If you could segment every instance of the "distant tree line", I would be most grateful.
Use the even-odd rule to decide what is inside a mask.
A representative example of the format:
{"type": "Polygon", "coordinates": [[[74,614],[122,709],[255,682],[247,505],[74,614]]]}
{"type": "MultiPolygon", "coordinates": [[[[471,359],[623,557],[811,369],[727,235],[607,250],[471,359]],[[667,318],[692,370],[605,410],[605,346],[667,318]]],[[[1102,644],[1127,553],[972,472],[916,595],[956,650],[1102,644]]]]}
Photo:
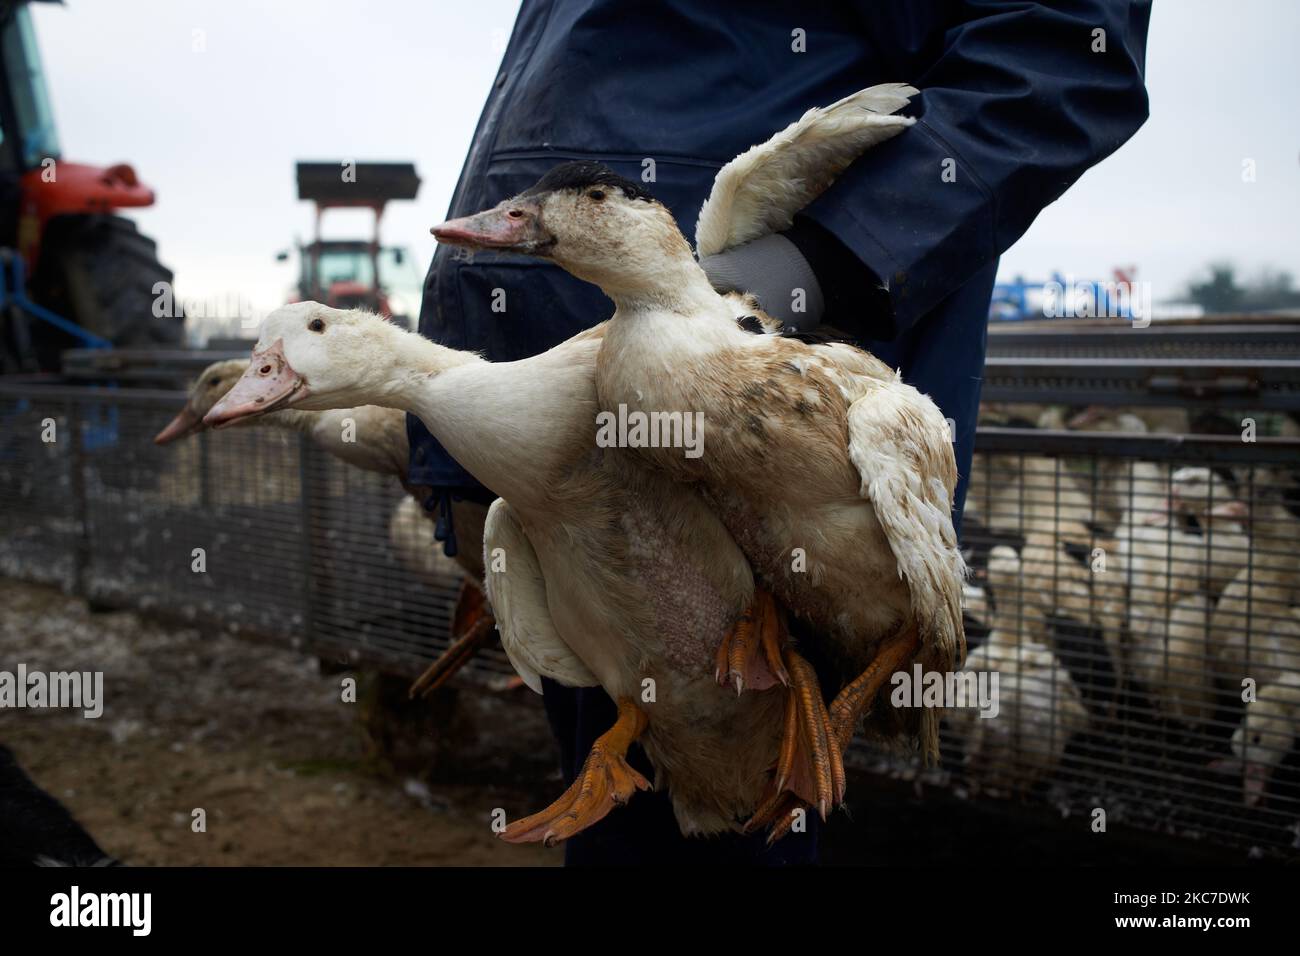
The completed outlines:
{"type": "Polygon", "coordinates": [[[1283,310],[1300,310],[1300,290],[1295,287],[1294,277],[1289,272],[1266,268],[1250,281],[1243,283],[1239,282],[1236,268],[1230,263],[1218,262],[1208,266],[1208,277],[1202,281],[1192,280],[1187,289],[1187,300],[1203,307],[1207,313],[1241,313],[1283,310]]]}

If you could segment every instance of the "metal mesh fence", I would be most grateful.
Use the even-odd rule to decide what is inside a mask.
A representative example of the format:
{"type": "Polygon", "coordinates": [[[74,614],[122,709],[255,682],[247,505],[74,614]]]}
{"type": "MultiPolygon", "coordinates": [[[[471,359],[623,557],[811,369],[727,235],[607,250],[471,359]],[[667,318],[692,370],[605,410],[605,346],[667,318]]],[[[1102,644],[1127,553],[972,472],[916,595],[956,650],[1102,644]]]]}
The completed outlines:
{"type": "MultiPolygon", "coordinates": [[[[432,523],[396,481],[350,468],[295,434],[266,427],[248,427],[198,435],[168,447],[154,447],[152,438],[184,401],[184,393],[81,387],[42,387],[24,392],[7,385],[0,392],[0,574],[61,586],[100,605],[132,607],[184,622],[287,643],[342,664],[370,664],[401,674],[417,675],[448,643],[448,622],[460,580],[454,563],[437,556],[432,523]]],[[[503,654],[497,649],[479,654],[469,669],[470,677],[494,679],[510,671],[503,654]]]]}
{"type": "MultiPolygon", "coordinates": [[[[1300,832],[1300,608],[1300,439],[1129,435],[984,427],[980,430],[962,539],[974,574],[966,595],[972,671],[999,675],[997,717],[956,710],[945,720],[942,764],[932,769],[855,744],[857,765],[950,786],[973,796],[1045,802],[1076,815],[1105,810],[1108,821],[1281,853],[1293,852],[1300,832]]],[[[297,435],[263,427],[235,428],[158,449],[150,439],[184,401],[182,393],[89,387],[0,385],[0,574],[57,584],[103,604],[131,606],[191,623],[279,641],[345,664],[367,664],[414,676],[444,648],[460,575],[433,544],[432,524],[395,481],[345,466],[297,435]]],[[[511,673],[502,653],[495,649],[474,659],[470,678],[489,682],[511,673]]]]}
{"type": "Polygon", "coordinates": [[[1295,745],[1300,724],[1300,443],[1297,439],[1088,434],[985,427],[980,433],[962,535],[974,576],[967,590],[968,671],[998,674],[997,716],[981,717],[973,707],[950,712],[944,723],[942,766],[930,770],[859,747],[858,762],[961,789],[968,794],[1044,801],[1077,816],[1105,811],[1107,822],[1282,852],[1294,850],[1300,813],[1300,774],[1295,745]]]}

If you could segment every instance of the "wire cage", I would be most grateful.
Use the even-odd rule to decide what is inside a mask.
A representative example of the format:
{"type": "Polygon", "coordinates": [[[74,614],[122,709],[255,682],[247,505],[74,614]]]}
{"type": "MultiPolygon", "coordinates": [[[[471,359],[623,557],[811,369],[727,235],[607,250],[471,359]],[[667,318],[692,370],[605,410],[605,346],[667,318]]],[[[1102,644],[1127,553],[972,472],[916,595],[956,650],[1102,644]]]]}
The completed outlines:
{"type": "MultiPolygon", "coordinates": [[[[933,782],[974,798],[1030,801],[1082,816],[1104,809],[1108,821],[1281,855],[1295,855],[1300,829],[1300,441],[1287,414],[1300,410],[1300,365],[1294,330],[1237,334],[1244,345],[1226,358],[1209,359],[1206,329],[1129,338],[1150,353],[1122,358],[1124,344],[1108,329],[1064,338],[994,336],[962,536],[972,576],[965,592],[970,674],[997,675],[996,717],[957,707],[945,716],[940,766],[930,767],[856,742],[850,756],[856,767],[933,782]],[[1133,429],[1124,416],[1135,409],[1159,427],[1133,429]],[[1078,418],[1079,407],[1109,405],[1107,415],[1078,418]]],[[[266,427],[234,428],[159,448],[150,439],[185,401],[180,391],[0,382],[0,574],[59,585],[102,605],[133,607],[186,623],[281,642],[345,666],[367,665],[414,677],[446,647],[460,571],[440,554],[429,518],[395,480],[344,466],[299,434],[266,427]]],[[[502,652],[477,654],[465,676],[492,684],[511,672],[502,652]]]]}
{"type": "MultiPolygon", "coordinates": [[[[264,426],[199,434],[172,446],[156,447],[151,439],[186,400],[181,392],[70,386],[27,388],[0,385],[0,574],[57,585],[102,607],[131,607],[179,622],[288,644],[340,665],[371,665],[402,675],[416,675],[448,645],[449,620],[461,579],[455,565],[436,550],[432,522],[396,481],[348,467],[312,445],[304,436],[264,426]]],[[[481,652],[468,669],[470,678],[493,681],[510,671],[503,652],[481,652]]]]}
{"type": "MultiPolygon", "coordinates": [[[[958,787],[969,794],[1045,801],[1066,813],[1105,811],[1108,822],[1285,853],[1296,848],[1300,814],[1300,764],[1294,747],[1300,728],[1300,555],[1300,441],[1292,438],[1096,434],[985,427],[979,435],[963,529],[963,543],[972,571],[965,604],[970,673],[997,674],[996,712],[971,706],[949,710],[944,723],[942,765],[932,771],[895,759],[890,769],[958,787]]],[[[864,747],[860,761],[884,760],[864,747]]]]}

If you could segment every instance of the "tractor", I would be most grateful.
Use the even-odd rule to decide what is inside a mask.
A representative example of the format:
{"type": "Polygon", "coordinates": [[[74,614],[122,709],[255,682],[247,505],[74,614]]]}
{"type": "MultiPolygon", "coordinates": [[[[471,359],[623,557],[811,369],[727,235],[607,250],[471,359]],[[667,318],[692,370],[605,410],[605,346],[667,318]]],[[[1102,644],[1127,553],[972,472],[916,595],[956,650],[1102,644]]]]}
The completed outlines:
{"type": "Polygon", "coordinates": [[[155,309],[163,283],[169,289],[174,274],[159,262],[154,242],[139,232],[134,223],[115,211],[152,205],[155,196],[127,163],[99,167],[62,160],[27,0],[0,0],[0,373],[58,371],[60,351],[73,347],[167,347],[182,342],[184,319],[179,308],[155,309]]]}
{"type": "MultiPolygon", "coordinates": [[[[296,300],[316,300],[336,308],[366,308],[391,318],[396,310],[389,294],[409,262],[409,254],[402,247],[385,247],[380,244],[380,221],[388,201],[415,199],[421,182],[412,163],[298,162],[296,168],[299,199],[315,203],[315,223],[313,240],[299,246],[300,272],[295,291],[296,300]],[[374,214],[373,234],[370,240],[328,240],[321,237],[321,223],[325,210],[333,208],[369,208],[374,214]]],[[[287,251],[278,254],[277,259],[284,262],[289,256],[287,251]]]]}

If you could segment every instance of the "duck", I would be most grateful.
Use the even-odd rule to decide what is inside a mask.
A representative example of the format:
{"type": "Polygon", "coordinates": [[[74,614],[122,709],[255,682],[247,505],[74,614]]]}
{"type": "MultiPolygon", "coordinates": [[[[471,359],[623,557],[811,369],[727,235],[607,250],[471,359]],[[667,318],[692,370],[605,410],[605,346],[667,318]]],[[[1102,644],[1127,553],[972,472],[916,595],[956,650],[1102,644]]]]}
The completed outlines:
{"type": "Polygon", "coordinates": [[[1021,592],[1036,586],[1024,580],[1021,557],[1010,546],[998,545],[990,550],[986,579],[995,603],[988,640],[970,653],[963,669],[974,673],[987,672],[999,674],[998,712],[994,717],[982,717],[973,708],[953,709],[948,717],[964,743],[964,769],[974,784],[990,790],[1024,794],[1058,768],[1072,735],[1086,731],[1090,721],[1080,691],[1047,642],[1046,614],[1032,601],[1021,599],[1021,592]]]}
{"type": "Polygon", "coordinates": [[[1079,477],[1072,473],[1060,459],[1039,455],[1003,455],[977,454],[972,467],[967,498],[966,513],[992,531],[1008,534],[1057,533],[1064,526],[1086,530],[1093,524],[1097,510],[1093,498],[1079,477]]]}
{"type": "Polygon", "coordinates": [[[1246,564],[1226,586],[1211,618],[1209,639],[1211,650],[1224,683],[1237,688],[1246,677],[1261,685],[1277,681],[1288,672],[1300,671],[1300,610],[1294,606],[1300,596],[1300,558],[1293,545],[1300,531],[1300,522],[1279,498],[1278,488],[1269,487],[1260,494],[1250,512],[1251,544],[1246,564]]]}
{"type": "Polygon", "coordinates": [[[1276,681],[1286,674],[1300,670],[1300,608],[1287,604],[1287,590],[1265,579],[1256,581],[1230,593],[1226,590],[1210,621],[1210,648],[1222,680],[1235,688],[1246,677],[1262,682],[1276,681]]]}
{"type": "Polygon", "coordinates": [[[1216,600],[1247,563],[1251,541],[1244,524],[1249,514],[1249,506],[1237,497],[1227,481],[1209,468],[1200,466],[1178,468],[1171,475],[1170,505],[1173,511],[1192,523],[1205,540],[1206,559],[1201,582],[1208,595],[1216,600]]]}
{"type": "Polygon", "coordinates": [[[1227,762],[1241,771],[1243,802],[1248,806],[1256,806],[1262,801],[1273,773],[1291,751],[1300,732],[1300,674],[1293,671],[1281,675],[1270,683],[1259,687],[1256,699],[1247,705],[1240,724],[1235,730],[1229,745],[1236,761],[1227,762]]]}
{"type": "MultiPolygon", "coordinates": [[[[594,744],[572,786],[547,808],[511,822],[501,836],[509,842],[558,843],[592,825],[650,785],[667,790],[681,832],[702,837],[742,829],[783,764],[787,725],[812,709],[813,674],[787,673],[770,653],[774,614],[755,610],[772,599],[756,585],[745,555],[698,493],[643,466],[632,455],[596,444],[595,368],[604,328],[598,327],[530,358],[499,364],[433,343],[365,311],[333,309],[316,303],[294,303],[266,316],[248,369],[235,387],[205,415],[206,425],[222,427],[284,409],[319,410],[373,403],[414,413],[465,468],[498,496],[489,509],[484,532],[486,586],[508,658],[527,686],[539,692],[543,676],[570,687],[601,687],[617,703],[618,719],[594,744]],[[718,652],[727,639],[753,656],[745,668],[752,692],[738,694],[717,684],[718,652]],[[627,750],[639,741],[654,768],[653,784],[627,762],[627,750]]],[[[794,789],[816,798],[793,766],[786,771],[794,789]]]]}
{"type": "Polygon", "coordinates": [[[1215,608],[1213,587],[1219,567],[1215,545],[1242,533],[1238,520],[1244,514],[1244,505],[1232,498],[1225,483],[1203,468],[1181,468],[1167,475],[1152,463],[1138,461],[1131,472],[1135,482],[1148,487],[1148,503],[1158,485],[1165,485],[1160,502],[1143,506],[1135,502],[1121,524],[1118,571],[1129,587],[1129,671],[1146,689],[1158,713],[1187,725],[1202,724],[1213,715],[1215,694],[1210,629],[1215,608]],[[1195,518],[1198,528],[1186,531],[1180,519],[1195,518]]]}
{"type": "Polygon", "coordinates": [[[1019,557],[1024,569],[1024,598],[1039,611],[1057,618],[1049,643],[1068,663],[1072,674],[1091,697],[1109,698],[1108,709],[1115,705],[1114,694],[1108,688],[1122,682],[1128,671],[1124,635],[1128,607],[1123,575],[1099,558],[1116,553],[1114,542],[1075,522],[1062,521],[1057,528],[1026,533],[1019,557]],[[1089,629],[1095,629],[1101,643],[1091,640],[1089,629]],[[1060,639],[1065,636],[1074,639],[1069,647],[1060,639]],[[1091,643],[1080,646],[1077,641],[1086,637],[1091,643]]]}
{"type": "Polygon", "coordinates": [[[1212,718],[1215,705],[1214,677],[1208,650],[1208,631],[1214,604],[1204,592],[1194,591],[1168,601],[1154,594],[1135,602],[1130,619],[1131,648],[1129,654],[1129,670],[1146,690],[1157,712],[1186,726],[1198,726],[1212,718]]]}
{"type": "MultiPolygon", "coordinates": [[[[314,444],[348,464],[369,472],[405,478],[409,448],[403,415],[393,409],[365,406],[309,413],[289,408],[259,419],[257,423],[306,435],[314,444]]],[[[205,430],[202,418],[234,385],[248,368],[249,359],[229,359],[215,362],[204,368],[195,381],[181,410],[153,439],[155,444],[163,446],[205,430]]]]}
{"type": "MultiPolygon", "coordinates": [[[[365,405],[356,407],[313,411],[286,408],[248,421],[305,435],[324,451],[357,468],[397,479],[409,496],[396,506],[389,523],[389,538],[396,554],[416,573],[432,584],[438,572],[449,570],[438,561],[432,529],[435,518],[419,505],[429,497],[429,490],[406,482],[409,448],[404,414],[396,409],[365,405]],[[420,513],[424,531],[411,522],[420,513]]],[[[411,696],[428,697],[451,680],[492,637],[495,625],[483,591],[482,551],[474,529],[482,527],[487,508],[475,502],[451,500],[451,518],[466,546],[457,551],[456,562],[462,571],[460,588],[452,613],[452,644],[412,683],[411,696]]],[[[204,417],[234,386],[248,369],[249,359],[229,359],[211,363],[199,373],[179,413],[152,439],[162,447],[205,430],[204,417]]]]}
{"type": "MultiPolygon", "coordinates": [[[[570,162],[554,168],[527,191],[484,212],[433,228],[439,242],[543,257],[600,288],[616,305],[601,342],[595,382],[602,412],[650,417],[678,412],[700,415],[706,427],[702,455],[648,441],[628,451],[680,484],[699,489],[739,544],[763,588],[816,635],[801,644],[829,660],[834,698],[819,726],[801,728],[799,762],[817,767],[818,785],[828,783],[823,738],[845,747],[864,714],[871,735],[896,744],[915,743],[928,761],[937,758],[939,717],[934,708],[891,708],[878,679],[914,661],[928,671],[950,672],[965,654],[960,602],[965,571],[952,522],[952,498],[957,477],[948,424],[936,405],[875,356],[845,343],[812,344],[783,334],[751,334],[736,324],[736,299],[715,291],[670,212],[644,188],[595,162],[570,162]]],[[[914,89],[894,84],[869,89],[806,115],[769,141],[722,167],[695,226],[699,255],[783,228],[863,150],[908,128],[910,119],[894,115],[914,89]]],[[[790,795],[777,792],[751,823],[776,827],[800,809],[790,795]]],[[[782,648],[794,653],[782,617],[782,648]]],[[[843,802],[842,788],[830,786],[831,803],[843,802]]]]}

